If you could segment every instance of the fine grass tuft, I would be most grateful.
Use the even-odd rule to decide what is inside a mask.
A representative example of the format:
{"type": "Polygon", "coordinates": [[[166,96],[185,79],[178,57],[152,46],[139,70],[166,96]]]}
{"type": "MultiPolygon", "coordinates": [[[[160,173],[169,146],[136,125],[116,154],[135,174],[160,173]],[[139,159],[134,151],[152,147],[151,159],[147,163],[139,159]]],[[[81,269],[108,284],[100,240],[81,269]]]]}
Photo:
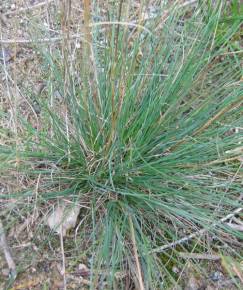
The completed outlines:
{"type": "MultiPolygon", "coordinates": [[[[86,258],[90,260],[92,271],[91,279],[94,290],[100,282],[99,270],[106,270],[111,273],[106,279],[109,289],[116,289],[117,273],[126,272],[138,289],[166,289],[177,282],[178,276],[171,271],[173,266],[183,264],[176,252],[197,250],[205,251],[203,243],[192,241],[161,251],[161,246],[171,243],[200,229],[205,229],[217,242],[226,243],[225,237],[242,237],[239,232],[220,222],[223,217],[240,207],[242,187],[242,151],[233,150],[242,146],[242,115],[243,93],[239,55],[232,50],[231,39],[238,31],[241,19],[236,17],[229,29],[221,25],[224,14],[224,1],[215,1],[210,7],[200,0],[198,5],[173,5],[169,7],[158,6],[154,14],[149,14],[151,7],[148,2],[136,10],[130,2],[122,1],[118,4],[111,4],[105,13],[99,6],[90,7],[89,1],[84,1],[85,9],[81,45],[74,45],[68,19],[70,11],[63,17],[62,27],[63,37],[61,45],[50,48],[46,42],[37,44],[36,49],[41,53],[43,73],[46,85],[44,96],[34,96],[41,108],[41,127],[36,129],[19,113],[17,117],[21,127],[16,142],[11,141],[9,133],[1,132],[4,141],[0,148],[1,173],[4,178],[23,175],[30,181],[28,186],[6,195],[2,194],[1,199],[14,198],[19,201],[15,206],[24,207],[24,200],[33,198],[34,203],[41,207],[51,200],[68,199],[83,205],[81,216],[84,220],[78,231],[83,248],[79,250],[86,253],[86,258]],[[30,185],[38,180],[38,196],[35,187],[30,185]]],[[[125,288],[126,278],[120,286],[125,288]]]]}

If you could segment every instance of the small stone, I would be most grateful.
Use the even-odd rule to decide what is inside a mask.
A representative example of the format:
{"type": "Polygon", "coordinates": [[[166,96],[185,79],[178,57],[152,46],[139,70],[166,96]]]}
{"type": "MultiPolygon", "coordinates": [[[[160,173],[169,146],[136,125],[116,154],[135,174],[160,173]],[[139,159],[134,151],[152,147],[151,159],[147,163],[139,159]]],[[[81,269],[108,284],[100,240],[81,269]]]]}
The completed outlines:
{"type": "Polygon", "coordinates": [[[78,270],[81,271],[88,271],[89,270],[88,267],[84,264],[80,263],[78,266],[78,270]]]}
{"type": "Polygon", "coordinates": [[[223,275],[221,272],[217,271],[213,273],[209,276],[212,281],[216,282],[222,280],[224,276],[223,275]]]}
{"type": "Polygon", "coordinates": [[[53,94],[54,98],[58,100],[59,101],[61,101],[62,97],[59,91],[57,90],[55,90],[53,94]]]}
{"type": "Polygon", "coordinates": [[[32,273],[36,273],[37,272],[36,268],[32,267],[31,266],[31,271],[32,273]]]}
{"type": "Polygon", "coordinates": [[[172,270],[174,273],[179,273],[181,271],[175,266],[174,267],[173,265],[172,270]]]}
{"type": "Polygon", "coordinates": [[[11,10],[15,10],[16,6],[14,3],[10,6],[11,10]]]}
{"type": "Polygon", "coordinates": [[[3,276],[8,277],[9,275],[9,269],[5,268],[3,270],[2,268],[2,272],[1,270],[3,276]]]}

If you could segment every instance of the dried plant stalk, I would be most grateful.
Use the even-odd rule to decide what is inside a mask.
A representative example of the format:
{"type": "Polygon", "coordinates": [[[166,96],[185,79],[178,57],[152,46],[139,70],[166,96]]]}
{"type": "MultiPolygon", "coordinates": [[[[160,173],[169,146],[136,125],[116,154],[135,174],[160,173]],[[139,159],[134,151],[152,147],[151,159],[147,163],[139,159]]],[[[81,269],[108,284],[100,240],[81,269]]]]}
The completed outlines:
{"type": "Polygon", "coordinates": [[[7,242],[4,230],[1,220],[0,221],[0,248],[2,248],[3,252],[4,253],[7,264],[13,278],[15,278],[17,274],[16,273],[16,266],[11,254],[9,247],[7,243],[7,242]]]}
{"type": "Polygon", "coordinates": [[[92,28],[91,21],[91,1],[89,0],[84,0],[84,36],[85,40],[83,43],[83,74],[86,81],[86,89],[85,87],[86,93],[86,99],[88,99],[88,86],[91,85],[93,90],[93,103],[97,114],[99,114],[100,110],[99,105],[99,101],[100,99],[98,89],[98,81],[96,68],[94,60],[94,53],[92,47],[92,35],[91,26],[92,28]]]}

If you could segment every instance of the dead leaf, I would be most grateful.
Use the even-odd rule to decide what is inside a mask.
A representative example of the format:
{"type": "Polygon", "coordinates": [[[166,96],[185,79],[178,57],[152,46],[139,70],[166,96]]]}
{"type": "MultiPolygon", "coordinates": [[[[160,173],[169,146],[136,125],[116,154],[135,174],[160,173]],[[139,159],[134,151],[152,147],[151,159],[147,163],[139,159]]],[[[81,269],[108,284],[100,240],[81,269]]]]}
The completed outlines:
{"type": "Polygon", "coordinates": [[[80,210],[80,206],[78,205],[72,204],[65,202],[62,203],[57,205],[54,209],[49,215],[46,221],[46,223],[49,227],[60,235],[62,233],[63,237],[66,236],[67,231],[70,229],[75,227],[80,210]]]}

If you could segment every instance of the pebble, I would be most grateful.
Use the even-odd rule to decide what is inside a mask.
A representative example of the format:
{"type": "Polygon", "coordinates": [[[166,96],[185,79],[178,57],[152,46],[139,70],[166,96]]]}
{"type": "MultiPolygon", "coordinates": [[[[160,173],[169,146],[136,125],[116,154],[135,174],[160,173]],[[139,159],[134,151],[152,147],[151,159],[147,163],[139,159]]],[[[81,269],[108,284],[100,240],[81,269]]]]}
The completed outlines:
{"type": "Polygon", "coordinates": [[[81,263],[81,264],[78,265],[78,270],[81,271],[88,271],[89,270],[87,266],[86,265],[81,263]]]}
{"type": "Polygon", "coordinates": [[[8,277],[9,275],[9,269],[5,268],[3,270],[2,268],[2,272],[1,270],[3,276],[8,277]]]}
{"type": "Polygon", "coordinates": [[[180,271],[176,266],[173,266],[172,269],[173,272],[178,274],[180,271]]]}
{"type": "Polygon", "coordinates": [[[30,269],[32,273],[36,273],[37,271],[38,270],[34,267],[31,267],[30,269]]]}
{"type": "Polygon", "coordinates": [[[221,272],[217,271],[213,273],[209,276],[212,281],[216,282],[222,280],[224,276],[223,275],[221,272]]]}

